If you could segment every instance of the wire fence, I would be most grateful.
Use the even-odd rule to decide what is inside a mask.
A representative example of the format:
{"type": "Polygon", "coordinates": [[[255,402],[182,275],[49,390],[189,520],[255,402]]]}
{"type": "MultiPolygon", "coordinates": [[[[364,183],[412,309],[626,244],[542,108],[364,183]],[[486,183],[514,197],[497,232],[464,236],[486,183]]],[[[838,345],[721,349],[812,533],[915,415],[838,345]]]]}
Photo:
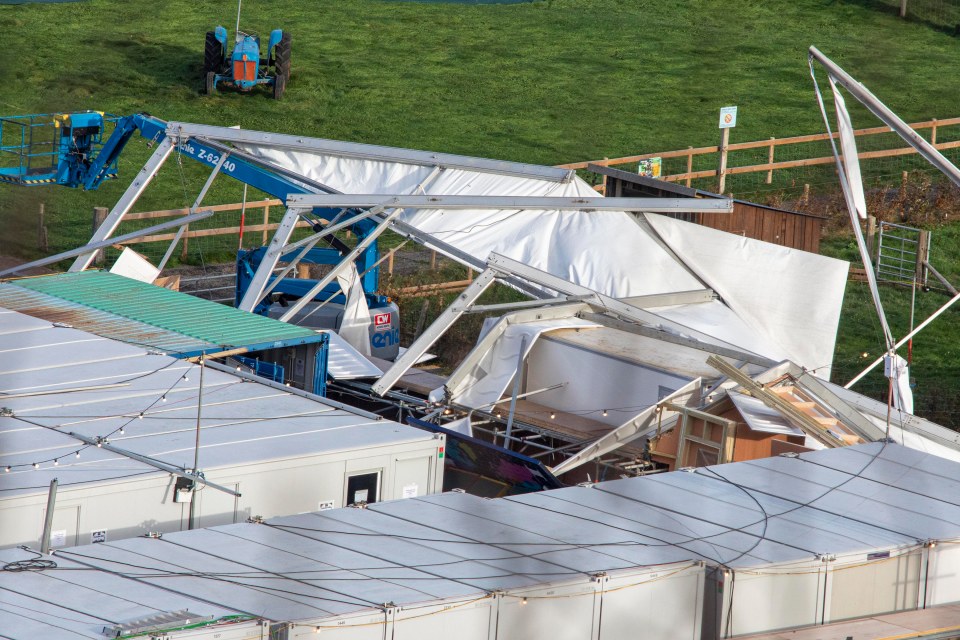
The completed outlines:
{"type": "Polygon", "coordinates": [[[911,21],[923,23],[935,28],[956,34],[960,32],[960,8],[956,0],[874,0],[877,7],[890,12],[896,12],[911,21]]]}
{"type": "MultiPolygon", "coordinates": [[[[739,198],[777,205],[789,202],[799,209],[817,213],[824,203],[811,203],[817,196],[837,193],[838,184],[830,140],[825,133],[728,144],[726,150],[727,159],[722,190],[739,198]]],[[[857,142],[864,185],[867,191],[899,186],[912,175],[924,175],[931,181],[939,181],[939,173],[887,126],[856,130],[857,142]]],[[[564,168],[585,169],[590,164],[615,167],[636,172],[641,161],[659,157],[662,179],[707,191],[718,192],[721,181],[719,170],[722,148],[713,146],[646,153],[627,157],[566,164],[564,168]]],[[[915,123],[910,126],[934,145],[952,162],[960,162],[960,117],[915,123]]]]}

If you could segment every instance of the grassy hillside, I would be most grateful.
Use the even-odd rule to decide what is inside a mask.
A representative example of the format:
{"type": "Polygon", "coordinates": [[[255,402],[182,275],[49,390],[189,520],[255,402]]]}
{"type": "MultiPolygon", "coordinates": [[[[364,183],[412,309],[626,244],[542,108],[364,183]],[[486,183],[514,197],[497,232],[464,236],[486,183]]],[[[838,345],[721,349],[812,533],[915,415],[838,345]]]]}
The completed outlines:
{"type": "MultiPolygon", "coordinates": [[[[718,108],[735,103],[740,109],[734,141],[817,132],[822,129],[806,64],[806,48],[813,43],[856,76],[908,121],[959,115],[956,99],[960,65],[960,40],[921,21],[900,21],[889,2],[865,0],[767,0],[666,2],[649,0],[546,0],[522,4],[478,5],[341,0],[335,3],[247,0],[241,27],[266,35],[273,27],[289,30],[293,37],[293,76],[284,100],[276,102],[265,93],[200,95],[203,34],[219,23],[233,30],[236,4],[231,0],[157,2],[93,0],[83,3],[0,6],[4,58],[0,68],[0,113],[15,114],[94,109],[120,114],[146,111],[165,119],[225,125],[548,164],[680,147],[716,144],[718,108]]],[[[150,152],[137,140],[121,161],[122,178],[91,194],[60,189],[0,189],[0,254],[36,255],[36,204],[45,202],[52,252],[74,246],[89,235],[91,206],[113,204],[150,152]]],[[[876,354],[878,341],[871,310],[857,285],[850,285],[838,352],[838,368],[855,370],[861,353],[876,354]]],[[[137,207],[141,210],[189,206],[203,181],[196,167],[170,162],[137,207]]],[[[956,371],[954,332],[934,327],[916,358],[936,358],[936,371],[956,371]]],[[[208,202],[239,201],[241,187],[219,181],[208,202]]],[[[841,238],[826,244],[832,254],[848,256],[849,242],[841,238]]],[[[854,121],[861,127],[875,122],[854,106],[854,121]]],[[[904,309],[902,291],[891,291],[891,309],[904,309]]]]}

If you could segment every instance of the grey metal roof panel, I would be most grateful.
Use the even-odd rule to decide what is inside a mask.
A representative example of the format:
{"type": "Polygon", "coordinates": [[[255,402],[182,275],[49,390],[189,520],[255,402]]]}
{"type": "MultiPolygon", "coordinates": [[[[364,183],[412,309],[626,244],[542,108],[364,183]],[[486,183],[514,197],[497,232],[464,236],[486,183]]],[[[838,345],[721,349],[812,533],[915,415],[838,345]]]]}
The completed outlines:
{"type": "MultiPolygon", "coordinates": [[[[102,638],[101,630],[105,625],[144,616],[151,613],[187,609],[200,615],[226,616],[237,612],[188,597],[176,592],[148,585],[106,572],[87,568],[61,556],[51,558],[57,565],[56,569],[40,572],[0,572],[0,633],[7,637],[32,638],[71,637],[102,638]]],[[[0,564],[35,558],[38,554],[20,549],[0,550],[0,564]]]]}
{"type": "MultiPolygon", "coordinates": [[[[59,477],[63,485],[97,481],[105,482],[152,471],[150,467],[94,447],[67,435],[71,432],[89,438],[108,437],[111,444],[179,466],[192,466],[200,375],[200,366],[136,347],[6,311],[0,317],[8,331],[0,333],[0,405],[13,411],[14,417],[0,416],[0,467],[12,466],[10,473],[0,472],[0,495],[8,496],[44,490],[52,477],[59,477]]],[[[208,473],[235,465],[432,439],[432,434],[387,420],[381,420],[253,382],[207,367],[203,377],[203,408],[201,412],[201,461],[208,473]]]]}
{"type": "MultiPolygon", "coordinates": [[[[137,578],[145,589],[156,585],[175,590],[179,597],[206,601],[223,610],[253,611],[274,620],[310,620],[343,613],[375,610],[371,603],[392,602],[403,605],[483,596],[486,591],[561,583],[596,572],[699,560],[747,569],[812,563],[817,553],[837,555],[912,546],[937,534],[941,540],[960,540],[960,520],[952,486],[941,487],[941,480],[960,477],[960,465],[895,445],[872,444],[803,454],[798,458],[778,457],[688,472],[677,472],[492,500],[459,494],[442,494],[370,505],[367,509],[341,509],[271,519],[263,524],[239,524],[167,535],[162,540],[132,539],[62,550],[57,555],[137,578]]],[[[99,611],[88,592],[75,596],[77,608],[89,616],[99,611]]]]}

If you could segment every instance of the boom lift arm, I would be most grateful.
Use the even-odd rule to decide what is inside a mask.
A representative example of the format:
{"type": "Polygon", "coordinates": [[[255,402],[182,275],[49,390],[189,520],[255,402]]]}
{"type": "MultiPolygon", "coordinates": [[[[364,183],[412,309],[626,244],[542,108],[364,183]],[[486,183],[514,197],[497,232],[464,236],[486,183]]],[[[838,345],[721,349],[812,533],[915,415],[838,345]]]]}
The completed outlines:
{"type": "MultiPolygon", "coordinates": [[[[179,123],[170,123],[145,113],[119,117],[96,112],[83,112],[70,114],[45,114],[0,118],[0,159],[0,181],[26,186],[55,184],[95,191],[105,180],[117,177],[117,161],[134,134],[138,134],[152,145],[171,145],[171,150],[214,169],[219,165],[219,172],[284,201],[292,194],[337,193],[333,189],[292,176],[290,172],[256,159],[240,150],[200,136],[184,133],[179,123]],[[103,141],[108,122],[114,125],[111,134],[103,141]]],[[[358,272],[363,274],[361,282],[371,307],[380,306],[383,301],[377,296],[379,251],[375,241],[356,260],[358,272]]],[[[138,190],[115,208],[93,240],[104,240],[110,235],[165,158],[159,158],[140,184],[134,183],[138,190]]],[[[311,288],[311,281],[291,278],[269,283],[263,288],[294,298],[311,288]]],[[[333,250],[311,252],[312,261],[335,265],[350,249],[330,234],[326,240],[333,250]]],[[[324,228],[323,218],[333,219],[341,210],[303,209],[299,216],[310,222],[316,232],[324,228]]],[[[377,221],[365,218],[356,220],[350,227],[360,242],[377,228],[377,221]]],[[[256,250],[239,254],[238,268],[256,271],[264,251],[256,250]]],[[[78,258],[70,270],[81,270],[89,265],[92,253],[78,258]]],[[[326,299],[337,292],[334,287],[317,295],[318,299],[326,299]]],[[[258,300],[259,304],[250,307],[264,314],[267,305],[258,300]]],[[[245,293],[238,290],[238,304],[245,293]]]]}

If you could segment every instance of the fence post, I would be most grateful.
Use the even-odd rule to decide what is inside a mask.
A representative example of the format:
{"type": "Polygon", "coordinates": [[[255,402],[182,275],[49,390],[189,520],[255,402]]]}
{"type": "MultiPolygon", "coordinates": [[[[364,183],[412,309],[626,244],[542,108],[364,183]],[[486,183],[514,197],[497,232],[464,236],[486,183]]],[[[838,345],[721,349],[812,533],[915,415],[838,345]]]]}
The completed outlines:
{"type": "Polygon", "coordinates": [[[688,175],[692,173],[693,165],[693,152],[692,154],[693,147],[689,145],[688,149],[687,160],[687,171],[686,186],[691,188],[692,179],[690,175],[688,175]]]}
{"type": "Polygon", "coordinates": [[[938,123],[935,117],[932,121],[930,140],[931,145],[936,145],[937,135],[937,129],[938,123]]]}
{"type": "MultiPolygon", "coordinates": [[[[775,145],[776,137],[770,137],[770,143],[768,153],[768,164],[772,165],[774,161],[775,145]]],[[[766,184],[771,184],[772,182],[773,169],[771,168],[767,171],[766,184]]]]}
{"type": "Polygon", "coordinates": [[[184,229],[184,233],[182,237],[182,244],[180,257],[181,261],[186,261],[188,256],[188,241],[189,225],[186,225],[182,228],[184,229]]]}
{"type": "Polygon", "coordinates": [[[48,249],[48,241],[47,228],[45,224],[45,203],[39,203],[38,232],[38,248],[45,253],[48,249]]]}
{"type": "Polygon", "coordinates": [[[875,239],[877,231],[877,221],[876,217],[872,215],[868,215],[866,225],[866,242],[868,255],[873,256],[874,252],[875,239]]]}
{"type": "Polygon", "coordinates": [[[722,129],[722,135],[719,150],[720,156],[718,174],[719,178],[718,183],[718,193],[723,194],[725,190],[725,185],[727,158],[728,153],[727,149],[728,145],[730,128],[726,127],[722,129]]]}
{"type": "Polygon", "coordinates": [[[431,250],[430,267],[431,270],[434,271],[436,270],[437,254],[435,250],[431,250]]]}
{"type": "Polygon", "coordinates": [[[264,211],[263,218],[262,245],[266,245],[268,241],[268,231],[267,227],[269,224],[269,220],[270,206],[265,204],[263,207],[264,211]]]}
{"type": "Polygon", "coordinates": [[[907,0],[901,0],[900,7],[900,12],[899,14],[901,18],[906,18],[907,14],[907,0]]]}
{"type": "Polygon", "coordinates": [[[389,253],[388,258],[387,269],[388,275],[392,277],[394,273],[394,257],[396,252],[393,248],[389,253]]]}
{"type": "Polygon", "coordinates": [[[807,206],[809,203],[810,185],[805,183],[803,189],[802,202],[803,206],[807,206]]]}
{"type": "MultiPolygon", "coordinates": [[[[93,207],[93,221],[92,225],[94,234],[104,222],[110,211],[105,207],[93,207]]],[[[97,265],[102,265],[104,261],[104,250],[102,249],[96,252],[94,256],[93,263],[97,265]]]]}
{"type": "Polygon", "coordinates": [[[927,251],[929,243],[929,231],[925,230],[920,230],[919,235],[916,255],[915,278],[916,284],[922,286],[926,280],[925,275],[926,265],[928,262],[928,255],[927,251]]]}

